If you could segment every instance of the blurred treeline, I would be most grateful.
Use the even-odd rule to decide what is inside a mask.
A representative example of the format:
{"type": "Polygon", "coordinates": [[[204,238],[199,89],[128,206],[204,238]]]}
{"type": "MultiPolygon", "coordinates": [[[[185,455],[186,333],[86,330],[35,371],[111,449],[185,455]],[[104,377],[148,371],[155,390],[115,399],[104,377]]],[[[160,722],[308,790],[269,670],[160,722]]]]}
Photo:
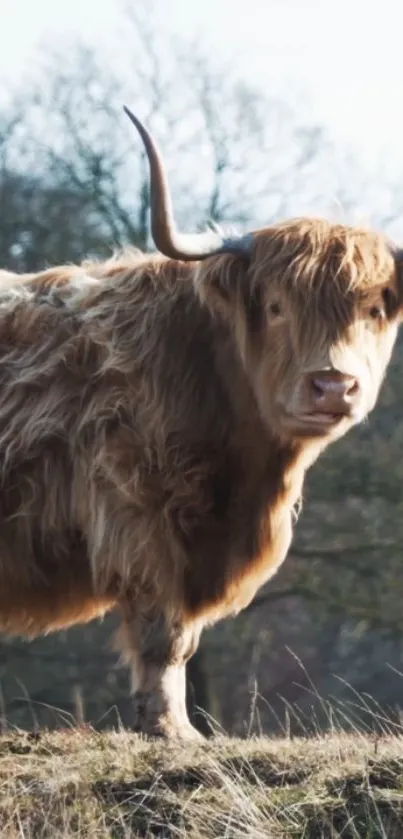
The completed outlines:
{"type": "MultiPolygon", "coordinates": [[[[200,44],[167,41],[144,3],[139,12],[127,14],[126,43],[120,45],[126,70],[123,78],[101,52],[82,46],[41,56],[23,88],[4,92],[0,114],[0,268],[33,271],[59,262],[75,262],[91,255],[105,256],[128,243],[148,248],[148,171],[141,144],[121,110],[127,102],[153,129],[165,153],[179,223],[189,229],[212,219],[242,226],[264,224],[292,215],[323,213],[349,221],[363,218],[385,229],[399,223],[402,173],[391,186],[366,173],[351,150],[336,145],[325,128],[311,121],[284,92],[266,94],[237,79],[235,72],[204,52],[200,44]]],[[[379,407],[369,421],[331,449],[311,471],[292,552],[279,574],[244,614],[205,633],[200,651],[189,666],[190,698],[200,704],[228,730],[241,733],[251,729],[275,730],[328,719],[327,697],[341,717],[355,718],[355,705],[368,705],[367,724],[398,708],[403,703],[401,669],[403,631],[401,550],[403,542],[403,347],[396,352],[379,407]]],[[[29,643],[4,639],[0,646],[0,702],[4,725],[70,725],[75,718],[101,726],[131,721],[127,673],[119,669],[110,642],[114,617],[29,643]]]]}

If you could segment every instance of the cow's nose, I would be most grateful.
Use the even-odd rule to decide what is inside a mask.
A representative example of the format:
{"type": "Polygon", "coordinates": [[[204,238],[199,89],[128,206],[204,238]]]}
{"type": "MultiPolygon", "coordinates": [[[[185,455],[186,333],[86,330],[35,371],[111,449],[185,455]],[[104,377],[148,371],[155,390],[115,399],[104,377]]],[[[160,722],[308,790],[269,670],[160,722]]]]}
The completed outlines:
{"type": "Polygon", "coordinates": [[[360,384],[356,377],[336,372],[318,371],[308,375],[308,387],[313,411],[314,410],[327,413],[349,413],[353,408],[360,394],[360,384]]]}

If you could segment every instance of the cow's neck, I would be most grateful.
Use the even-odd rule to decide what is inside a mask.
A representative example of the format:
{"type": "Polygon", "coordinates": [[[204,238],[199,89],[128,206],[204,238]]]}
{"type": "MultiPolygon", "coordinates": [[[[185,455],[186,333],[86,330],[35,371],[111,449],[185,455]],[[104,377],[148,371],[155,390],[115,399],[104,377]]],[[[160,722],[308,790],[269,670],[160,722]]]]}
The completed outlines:
{"type": "Polygon", "coordinates": [[[325,447],[325,443],[319,439],[285,439],[270,429],[270,424],[262,416],[250,379],[235,347],[230,342],[221,345],[218,366],[225,373],[220,377],[227,392],[232,416],[228,424],[231,440],[230,446],[239,465],[239,471],[243,478],[243,484],[246,488],[249,483],[266,497],[268,505],[293,507],[297,502],[301,493],[305,474],[325,447]]]}

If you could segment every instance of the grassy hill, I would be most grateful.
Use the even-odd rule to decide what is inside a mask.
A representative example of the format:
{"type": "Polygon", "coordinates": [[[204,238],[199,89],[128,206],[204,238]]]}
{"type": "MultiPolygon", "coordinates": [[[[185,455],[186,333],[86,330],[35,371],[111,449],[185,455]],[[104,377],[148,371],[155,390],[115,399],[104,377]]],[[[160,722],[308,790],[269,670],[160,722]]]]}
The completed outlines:
{"type": "Polygon", "coordinates": [[[255,839],[341,837],[348,839],[383,837],[394,839],[403,835],[403,739],[398,736],[385,735],[379,738],[355,735],[337,734],[309,739],[266,739],[234,740],[223,738],[200,745],[182,747],[146,742],[127,732],[99,734],[85,728],[40,734],[14,733],[0,737],[0,835],[12,839],[59,839],[66,837],[95,839],[139,837],[206,839],[255,839]]]}

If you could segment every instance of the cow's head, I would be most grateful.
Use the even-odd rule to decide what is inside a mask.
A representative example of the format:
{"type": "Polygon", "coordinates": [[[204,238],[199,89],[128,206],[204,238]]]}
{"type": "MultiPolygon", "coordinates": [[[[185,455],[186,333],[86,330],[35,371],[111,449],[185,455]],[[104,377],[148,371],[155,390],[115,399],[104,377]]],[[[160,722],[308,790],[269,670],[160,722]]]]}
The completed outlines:
{"type": "Polygon", "coordinates": [[[245,332],[244,353],[262,412],[283,436],[339,436],[366,417],[375,405],[397,335],[402,297],[398,265],[385,238],[375,233],[303,218],[256,233],[245,283],[255,307],[254,321],[245,332]]]}
{"type": "Polygon", "coordinates": [[[283,438],[310,437],[337,438],[363,419],[374,407],[396,338],[402,310],[401,254],[380,234],[314,219],[297,219],[236,238],[225,238],[216,227],[201,234],[181,234],[175,228],[168,185],[161,156],[153,139],[137,118],[127,112],[141,134],[150,161],[152,228],[155,244],[164,255],[183,260],[201,260],[195,275],[199,293],[206,303],[232,326],[262,414],[272,429],[283,438]]]}

